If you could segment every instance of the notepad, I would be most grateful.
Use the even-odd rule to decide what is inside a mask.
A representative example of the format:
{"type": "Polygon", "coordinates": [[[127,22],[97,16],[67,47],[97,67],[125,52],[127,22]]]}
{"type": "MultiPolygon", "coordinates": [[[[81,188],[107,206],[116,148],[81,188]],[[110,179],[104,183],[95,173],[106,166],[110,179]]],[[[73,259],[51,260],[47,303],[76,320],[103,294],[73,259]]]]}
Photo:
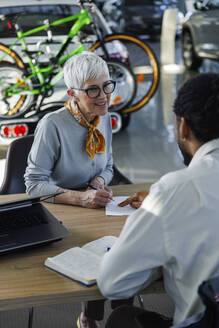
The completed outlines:
{"type": "Polygon", "coordinates": [[[99,239],[93,241],[86,244],[82,247],[74,247],[56,256],[47,258],[44,264],[46,267],[56,272],[88,287],[92,286],[96,284],[96,280],[99,270],[100,263],[103,256],[113,245],[117,238],[118,237],[112,236],[106,236],[99,239]]]}
{"type": "Polygon", "coordinates": [[[106,215],[109,216],[118,216],[129,215],[135,212],[137,210],[128,205],[123,207],[119,207],[118,204],[128,198],[126,197],[128,196],[116,196],[118,197],[113,197],[113,201],[107,204],[106,207],[106,215]]]}

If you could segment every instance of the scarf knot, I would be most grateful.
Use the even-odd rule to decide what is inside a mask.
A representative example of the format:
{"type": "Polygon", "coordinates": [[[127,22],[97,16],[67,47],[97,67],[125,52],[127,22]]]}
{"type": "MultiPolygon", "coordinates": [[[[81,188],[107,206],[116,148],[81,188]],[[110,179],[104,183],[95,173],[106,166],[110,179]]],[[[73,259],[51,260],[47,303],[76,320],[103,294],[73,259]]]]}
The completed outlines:
{"type": "Polygon", "coordinates": [[[97,116],[93,122],[91,123],[87,122],[80,110],[72,107],[70,102],[65,103],[65,105],[69,110],[72,115],[76,120],[79,124],[87,128],[88,130],[88,135],[86,141],[86,150],[89,156],[94,160],[95,156],[95,153],[104,153],[105,151],[105,138],[97,128],[97,127],[100,122],[100,116],[97,116]]]}

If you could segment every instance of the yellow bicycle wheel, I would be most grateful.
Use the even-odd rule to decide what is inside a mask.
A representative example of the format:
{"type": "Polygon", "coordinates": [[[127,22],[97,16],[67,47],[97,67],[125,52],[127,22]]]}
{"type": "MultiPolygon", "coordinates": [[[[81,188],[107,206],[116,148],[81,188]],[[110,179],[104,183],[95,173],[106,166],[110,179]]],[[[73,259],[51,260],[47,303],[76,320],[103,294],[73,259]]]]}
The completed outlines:
{"type": "Polygon", "coordinates": [[[15,64],[22,69],[24,69],[24,64],[22,60],[18,54],[15,51],[11,50],[5,45],[1,43],[0,44],[0,66],[3,62],[4,64],[6,63],[11,64],[15,64]]]}
{"type": "Polygon", "coordinates": [[[119,60],[127,65],[128,65],[135,77],[137,85],[137,90],[135,98],[132,102],[128,107],[121,110],[121,113],[130,113],[135,111],[141,108],[148,103],[154,94],[157,88],[159,81],[159,65],[155,55],[151,48],[146,44],[136,37],[131,35],[121,34],[112,34],[105,37],[102,42],[98,41],[93,45],[91,46],[90,51],[95,52],[99,55],[109,60],[111,58],[119,60]]]}
{"type": "Polygon", "coordinates": [[[26,92],[26,90],[30,90],[33,88],[31,79],[24,82],[25,83],[20,83],[23,80],[24,76],[24,71],[15,65],[5,62],[5,63],[0,64],[0,118],[12,118],[20,116],[26,112],[30,107],[33,102],[34,96],[30,93],[26,92]],[[18,93],[14,92],[17,90],[13,90],[14,94],[10,96],[7,95],[7,91],[10,87],[19,83],[20,85],[17,86],[18,93]]]}

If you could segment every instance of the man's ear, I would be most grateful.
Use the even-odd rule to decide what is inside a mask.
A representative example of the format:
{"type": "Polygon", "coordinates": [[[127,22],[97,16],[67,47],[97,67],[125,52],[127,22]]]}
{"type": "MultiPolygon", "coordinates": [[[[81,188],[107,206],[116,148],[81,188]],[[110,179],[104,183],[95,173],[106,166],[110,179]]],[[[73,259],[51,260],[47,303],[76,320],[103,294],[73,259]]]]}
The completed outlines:
{"type": "Polygon", "coordinates": [[[179,135],[180,139],[185,140],[183,139],[187,139],[189,136],[191,131],[189,126],[184,117],[181,117],[180,123],[179,126],[179,135]]]}

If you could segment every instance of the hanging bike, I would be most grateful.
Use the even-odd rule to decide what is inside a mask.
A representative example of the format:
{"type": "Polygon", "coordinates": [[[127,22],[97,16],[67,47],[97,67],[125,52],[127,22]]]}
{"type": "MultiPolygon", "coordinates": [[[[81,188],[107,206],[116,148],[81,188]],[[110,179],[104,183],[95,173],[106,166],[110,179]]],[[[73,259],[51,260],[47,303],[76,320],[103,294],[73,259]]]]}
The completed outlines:
{"type": "MultiPolygon", "coordinates": [[[[108,64],[111,77],[118,82],[109,110],[113,119],[117,119],[116,123],[115,132],[128,125],[130,114],[145,105],[151,99],[155,92],[159,81],[159,68],[157,60],[154,53],[150,47],[139,39],[131,35],[121,34],[104,34],[98,22],[105,19],[93,1],[80,1],[79,3],[81,9],[79,13],[74,15],[56,20],[52,22],[46,21],[44,25],[36,27],[36,28],[23,32],[17,22],[18,16],[14,16],[17,37],[16,41],[9,47],[3,44],[0,44],[0,85],[0,119],[11,119],[24,117],[31,112],[35,114],[40,113],[44,114],[44,100],[52,95],[55,86],[63,77],[63,66],[66,60],[72,56],[85,50],[89,50],[95,52],[106,60],[108,64]],[[59,47],[54,55],[51,55],[50,49],[54,42],[52,35],[52,27],[73,22],[64,41],[59,47]],[[37,43],[35,51],[29,51],[25,38],[41,31],[47,31],[47,41],[37,43]],[[20,43],[22,47],[22,59],[14,49],[20,43]],[[42,63],[40,60],[41,56],[47,54],[48,61],[42,63]],[[89,26],[92,31],[92,37],[83,28],[89,26]],[[71,49],[73,43],[75,49],[71,49]]],[[[51,104],[51,110],[55,110],[61,104],[51,104]]]]}

